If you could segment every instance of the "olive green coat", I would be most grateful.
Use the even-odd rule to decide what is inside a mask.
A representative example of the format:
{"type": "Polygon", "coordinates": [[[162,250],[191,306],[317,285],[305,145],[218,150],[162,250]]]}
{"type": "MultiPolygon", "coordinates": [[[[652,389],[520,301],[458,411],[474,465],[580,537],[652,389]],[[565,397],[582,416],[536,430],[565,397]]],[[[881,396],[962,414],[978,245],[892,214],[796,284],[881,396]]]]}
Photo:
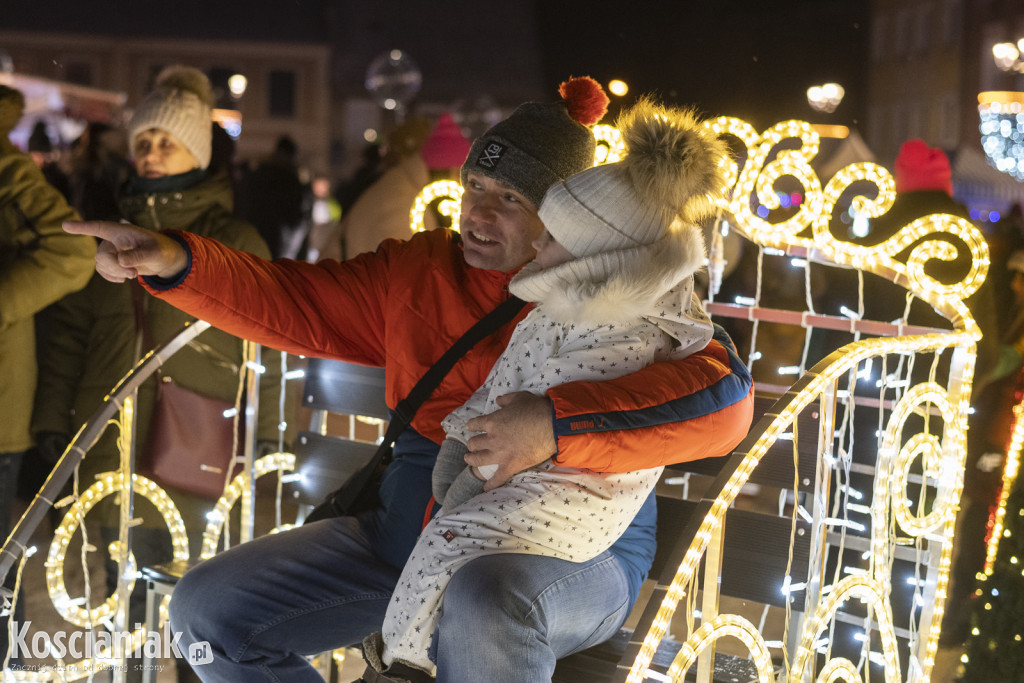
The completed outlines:
{"type": "MultiPolygon", "coordinates": [[[[39,384],[32,427],[35,434],[51,431],[72,436],[98,408],[109,391],[131,370],[140,356],[141,338],[138,331],[132,293],[136,283],[111,283],[95,275],[83,290],[63,300],[53,311],[50,338],[41,357],[39,384]]],[[[270,257],[268,248],[253,226],[231,215],[232,193],[226,174],[214,174],[185,191],[121,197],[122,217],[135,225],[154,230],[175,229],[186,230],[263,257],[270,257]]],[[[211,327],[166,361],[161,374],[183,387],[206,396],[234,402],[239,385],[239,369],[243,355],[243,341],[211,327]]],[[[280,353],[263,348],[261,361],[269,370],[261,377],[258,439],[276,442],[278,438],[280,381],[280,353]]],[[[193,318],[139,290],[155,346],[165,343],[193,318]]],[[[116,442],[117,429],[112,426],[86,455],[81,472],[82,481],[92,483],[95,474],[118,469],[119,458],[116,442]]],[[[190,535],[202,534],[201,517],[213,504],[180,491],[168,491],[184,516],[190,535]]],[[[157,379],[152,378],[140,387],[136,411],[136,444],[144,444],[148,431],[157,379]]],[[[147,527],[163,525],[145,514],[147,527]]]]}
{"type": "Polygon", "coordinates": [[[5,138],[0,138],[0,416],[0,453],[23,451],[31,446],[29,425],[36,382],[36,344],[33,318],[36,313],[65,295],[84,286],[94,269],[95,242],[91,237],[69,235],[60,228],[64,221],[78,219],[78,215],[65,201],[58,191],[47,183],[42,173],[29,156],[19,151],[5,138]]]}

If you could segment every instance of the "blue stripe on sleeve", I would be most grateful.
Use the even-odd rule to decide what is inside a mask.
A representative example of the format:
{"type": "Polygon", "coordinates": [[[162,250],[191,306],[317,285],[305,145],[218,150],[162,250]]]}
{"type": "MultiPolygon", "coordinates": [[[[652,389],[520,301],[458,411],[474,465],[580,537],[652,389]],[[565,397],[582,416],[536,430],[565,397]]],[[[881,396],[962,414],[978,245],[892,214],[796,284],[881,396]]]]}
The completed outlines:
{"type": "Polygon", "coordinates": [[[554,423],[555,437],[587,433],[636,429],[667,424],[709,415],[744,399],[749,393],[752,381],[749,371],[736,354],[734,346],[723,328],[715,324],[713,339],[721,343],[728,353],[730,373],[713,384],[690,395],[674,399],[665,403],[635,410],[580,414],[557,419],[554,423]]]}

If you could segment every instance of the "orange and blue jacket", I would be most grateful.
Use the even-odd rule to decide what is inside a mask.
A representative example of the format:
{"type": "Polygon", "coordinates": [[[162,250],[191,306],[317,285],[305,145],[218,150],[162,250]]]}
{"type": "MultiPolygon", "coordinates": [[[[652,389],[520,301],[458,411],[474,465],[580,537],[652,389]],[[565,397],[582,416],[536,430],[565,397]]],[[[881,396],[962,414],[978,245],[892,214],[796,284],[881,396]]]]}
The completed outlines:
{"type": "MultiPolygon", "coordinates": [[[[225,331],[289,353],[328,358],[386,368],[386,404],[393,409],[418,380],[469,327],[507,297],[511,273],[484,270],[466,265],[457,233],[442,229],[418,233],[407,241],[385,240],[377,250],[344,262],[323,261],[316,264],[287,260],[271,262],[189,233],[168,233],[187,247],[189,266],[173,280],[143,279],[151,293],[225,331]]],[[[752,418],[752,381],[724,332],[719,328],[706,348],[679,361],[660,362],[614,381],[565,383],[548,389],[560,464],[606,472],[626,471],[727,454],[745,437],[752,418]]],[[[431,496],[430,475],[437,449],[444,436],[440,421],[461,404],[482,384],[526,310],[461,358],[412,420],[411,427],[395,444],[395,458],[381,486],[381,508],[361,520],[379,556],[399,568],[405,563],[419,532],[431,496]]],[[[612,551],[623,562],[636,592],[653,561],[655,511],[653,496],[612,551]]]]}

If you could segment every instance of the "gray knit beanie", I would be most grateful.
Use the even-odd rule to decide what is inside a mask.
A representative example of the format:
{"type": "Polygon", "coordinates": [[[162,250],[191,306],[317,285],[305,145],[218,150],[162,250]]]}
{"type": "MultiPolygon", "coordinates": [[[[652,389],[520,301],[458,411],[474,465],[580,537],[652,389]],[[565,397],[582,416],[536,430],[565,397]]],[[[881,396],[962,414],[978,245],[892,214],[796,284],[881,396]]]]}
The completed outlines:
{"type": "Polygon", "coordinates": [[[559,91],[564,100],[556,103],[526,103],[520,106],[507,118],[496,124],[475,141],[462,168],[461,176],[464,186],[469,172],[474,172],[503,182],[538,206],[551,185],[593,165],[596,145],[590,126],[596,124],[604,114],[609,100],[597,82],[587,76],[562,82],[559,91]]]}
{"type": "Polygon", "coordinates": [[[203,170],[210,165],[212,134],[211,125],[211,111],[214,101],[209,80],[199,69],[175,64],[163,70],[157,78],[154,90],[145,98],[135,111],[129,126],[129,141],[132,145],[139,133],[152,128],[163,130],[175,136],[196,159],[203,170]]]}

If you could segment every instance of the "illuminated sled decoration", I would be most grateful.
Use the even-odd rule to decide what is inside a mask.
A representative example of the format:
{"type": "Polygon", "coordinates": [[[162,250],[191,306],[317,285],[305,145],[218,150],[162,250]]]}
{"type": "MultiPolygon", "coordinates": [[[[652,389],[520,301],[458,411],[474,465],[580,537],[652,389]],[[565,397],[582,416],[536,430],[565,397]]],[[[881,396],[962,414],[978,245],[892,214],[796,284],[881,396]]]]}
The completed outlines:
{"type": "MultiPolygon", "coordinates": [[[[211,326],[202,320],[186,324],[173,339],[151,351],[122,379],[76,435],[0,550],[0,577],[5,577],[27,550],[30,537],[52,508],[70,504],[62,522],[55,530],[45,564],[47,590],[56,612],[71,624],[86,628],[109,625],[125,635],[122,652],[96,652],[94,657],[73,662],[58,661],[57,667],[44,666],[35,671],[8,671],[3,674],[16,681],[70,681],[90,677],[102,669],[113,668],[115,679],[124,678],[123,657],[146,644],[145,629],[126,630],[122,625],[126,620],[126,611],[122,609],[135,584],[137,569],[131,552],[132,500],[138,494],[153,503],[171,534],[173,560],[189,560],[188,535],[172,498],[156,483],[134,472],[134,408],[138,387],[154,374],[169,358],[211,326]],[[117,592],[87,610],[68,594],[63,570],[71,540],[91,509],[103,498],[113,495],[119,496],[121,513],[119,540],[110,545],[110,555],[118,564],[117,592]],[[119,430],[118,447],[121,453],[121,470],[97,475],[97,481],[81,492],[61,501],[55,500],[67,482],[75,476],[77,465],[113,422],[119,430]]],[[[253,483],[260,475],[292,470],[295,456],[285,453],[269,454],[253,462],[251,444],[246,444],[246,467],[227,484],[203,536],[202,558],[213,555],[231,508],[241,499],[243,520],[251,519],[253,483]]],[[[251,394],[257,397],[259,348],[247,342],[248,383],[251,394]]],[[[246,417],[247,433],[253,432],[256,404],[246,417]]],[[[161,624],[166,620],[168,596],[160,604],[161,624]]],[[[83,554],[96,548],[86,545],[83,554]]]]}
{"type": "Polygon", "coordinates": [[[875,196],[856,195],[850,204],[860,216],[881,217],[894,202],[894,181],[886,169],[868,162],[847,166],[823,187],[810,163],[818,151],[818,137],[805,122],[783,122],[759,135],[746,122],[724,117],[706,124],[716,134],[738,138],[746,149],[742,169],[734,161],[728,170],[733,193],[719,207],[735,229],[754,244],[819,264],[860,268],[902,285],[941,314],[952,326],[948,331],[796,311],[708,302],[712,315],[843,330],[856,335],[854,341],[839,348],[804,373],[787,389],[729,458],[681,534],[684,551],[680,565],[661,577],[633,639],[638,655],[617,681],[683,681],[689,666],[696,662],[698,683],[712,681],[715,640],[728,636],[742,642],[762,683],[785,679],[793,683],[867,680],[865,667],[880,666],[869,678],[889,681],[929,681],[934,661],[946,591],[966,446],[966,428],[979,329],[963,301],[980,287],[988,268],[988,248],[981,233],[968,221],[949,215],[931,215],[915,221],[873,248],[838,240],[828,228],[837,204],[855,181],[868,181],[875,196]],[[817,435],[817,479],[806,493],[812,502],[812,549],[801,619],[786,619],[788,644],[769,646],[756,626],[739,614],[717,614],[717,591],[722,573],[720,547],[727,511],[769,448],[783,439],[796,439],[796,418],[805,410],[818,410],[822,434],[817,435]],[[949,351],[946,387],[930,380],[911,386],[909,370],[892,398],[877,402],[888,410],[873,471],[870,504],[857,508],[871,517],[863,543],[866,566],[845,576],[825,564],[842,552],[846,536],[835,529],[849,522],[851,499],[829,483],[845,457],[835,429],[837,414],[848,416],[856,397],[842,385],[865,361],[933,354],[936,363],[949,351]],[[689,635],[667,672],[651,668],[654,654],[667,634],[681,600],[693,601],[703,562],[705,600],[699,628],[691,617],[689,635]],[[859,662],[833,654],[829,638],[842,603],[856,600],[864,604],[866,639],[859,662]],[[896,624],[893,617],[894,559],[917,553],[909,623],[896,624]],[[755,202],[771,211],[780,208],[774,185],[783,177],[794,178],[803,188],[804,202],[789,218],[772,223],[756,215],[755,202]],[[966,244],[973,264],[960,283],[941,282],[928,274],[925,264],[929,259],[952,261],[966,244]],[[764,656],[769,649],[784,650],[774,663],[764,656]],[[887,335],[860,340],[860,333],[887,335]],[[897,638],[903,641],[902,666],[897,638]],[[882,649],[870,649],[872,638],[882,649]]]}

